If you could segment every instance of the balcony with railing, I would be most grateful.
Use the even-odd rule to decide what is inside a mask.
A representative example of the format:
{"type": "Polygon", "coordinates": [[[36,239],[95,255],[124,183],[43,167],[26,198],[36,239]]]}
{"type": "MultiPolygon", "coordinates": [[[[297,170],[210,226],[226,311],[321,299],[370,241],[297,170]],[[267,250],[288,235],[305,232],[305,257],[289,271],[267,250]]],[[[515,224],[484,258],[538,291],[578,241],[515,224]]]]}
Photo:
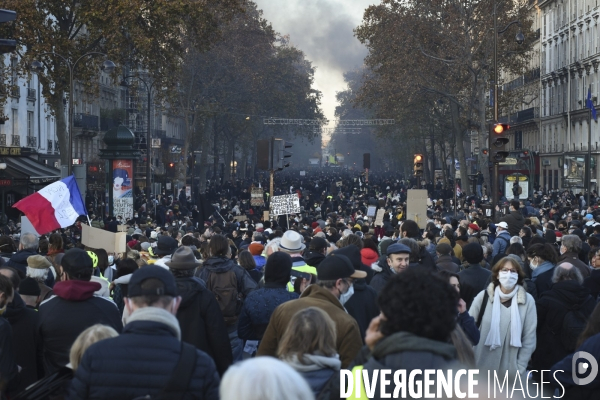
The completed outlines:
{"type": "Polygon", "coordinates": [[[37,137],[31,136],[27,136],[27,147],[33,148],[37,148],[37,137]]]}
{"type": "Polygon", "coordinates": [[[523,123],[534,119],[539,117],[539,107],[532,107],[527,109],[526,109],[510,115],[509,119],[508,116],[503,116],[499,118],[499,122],[512,124],[523,123]]]}
{"type": "Polygon", "coordinates": [[[17,99],[17,101],[20,97],[20,88],[18,85],[14,85],[10,87],[10,94],[13,99],[17,99]]]}
{"type": "Polygon", "coordinates": [[[98,131],[99,123],[99,117],[95,115],[86,114],[80,113],[74,114],[74,122],[73,126],[80,129],[90,131],[98,131]]]}
{"type": "Polygon", "coordinates": [[[6,146],[7,144],[7,139],[6,134],[0,134],[0,146],[6,146]]]}
{"type": "Polygon", "coordinates": [[[20,135],[12,135],[12,146],[20,147],[21,146],[20,135]]]}

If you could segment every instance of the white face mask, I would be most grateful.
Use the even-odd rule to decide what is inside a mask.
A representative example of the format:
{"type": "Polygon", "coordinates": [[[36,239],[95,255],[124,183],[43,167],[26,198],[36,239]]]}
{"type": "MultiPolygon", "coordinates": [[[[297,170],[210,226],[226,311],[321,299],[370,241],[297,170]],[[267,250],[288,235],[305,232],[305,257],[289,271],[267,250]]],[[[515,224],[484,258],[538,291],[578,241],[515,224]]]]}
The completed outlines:
{"type": "Polygon", "coordinates": [[[351,285],[348,290],[340,295],[340,299],[339,300],[342,305],[343,305],[351,298],[354,293],[354,289],[353,285],[351,285]]]}
{"type": "Polygon", "coordinates": [[[532,271],[536,269],[539,265],[540,264],[534,264],[534,261],[532,261],[536,258],[533,258],[530,263],[529,265],[532,270],[532,271]]]}
{"type": "Polygon", "coordinates": [[[508,290],[512,290],[515,286],[517,284],[518,278],[518,274],[515,272],[507,272],[509,271],[503,272],[501,271],[499,274],[499,280],[502,287],[508,290]]]}

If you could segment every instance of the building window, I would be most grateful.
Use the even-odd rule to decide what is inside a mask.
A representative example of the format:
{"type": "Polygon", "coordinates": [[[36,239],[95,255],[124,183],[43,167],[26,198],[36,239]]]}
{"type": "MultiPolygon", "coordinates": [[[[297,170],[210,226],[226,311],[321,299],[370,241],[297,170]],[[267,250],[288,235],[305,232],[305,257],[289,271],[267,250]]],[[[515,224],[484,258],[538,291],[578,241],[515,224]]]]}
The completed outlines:
{"type": "Polygon", "coordinates": [[[558,189],[559,185],[558,183],[559,177],[559,170],[554,170],[554,188],[557,189],[558,189]]]}
{"type": "Polygon", "coordinates": [[[33,135],[34,127],[34,114],[32,111],[28,111],[27,114],[27,136],[31,137],[35,135],[33,135]]]}
{"type": "Polygon", "coordinates": [[[19,134],[18,127],[18,110],[16,109],[12,109],[12,134],[13,136],[19,134]]]}

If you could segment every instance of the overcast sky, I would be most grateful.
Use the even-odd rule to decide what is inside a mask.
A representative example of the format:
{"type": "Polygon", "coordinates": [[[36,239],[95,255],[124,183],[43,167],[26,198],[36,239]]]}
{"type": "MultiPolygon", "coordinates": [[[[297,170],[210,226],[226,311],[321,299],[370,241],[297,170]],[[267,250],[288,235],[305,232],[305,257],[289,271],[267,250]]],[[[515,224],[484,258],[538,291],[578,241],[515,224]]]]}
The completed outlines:
{"type": "MultiPolygon", "coordinates": [[[[378,4],[378,0],[254,0],[260,9],[264,11],[263,17],[268,20],[276,31],[282,34],[289,34],[292,44],[301,49],[316,68],[315,79],[315,88],[323,93],[322,105],[326,118],[333,121],[336,104],[335,93],[345,89],[343,77],[344,72],[361,66],[367,53],[366,48],[353,36],[353,29],[360,24],[365,9],[371,4],[378,4]]],[[[294,118],[294,115],[282,115],[276,117],[294,118]]]]}

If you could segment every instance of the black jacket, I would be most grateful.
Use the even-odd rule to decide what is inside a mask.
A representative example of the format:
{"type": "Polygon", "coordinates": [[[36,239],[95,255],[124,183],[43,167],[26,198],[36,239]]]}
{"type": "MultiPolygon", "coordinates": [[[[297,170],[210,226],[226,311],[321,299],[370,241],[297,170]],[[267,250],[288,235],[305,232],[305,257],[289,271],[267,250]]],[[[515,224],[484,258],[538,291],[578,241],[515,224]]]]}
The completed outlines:
{"type": "Polygon", "coordinates": [[[374,288],[368,285],[364,279],[359,279],[354,281],[354,293],[344,305],[348,313],[357,321],[360,331],[361,337],[364,342],[366,331],[372,319],[376,317],[380,312],[377,303],[377,299],[378,293],[374,288]]]}
{"type": "Polygon", "coordinates": [[[460,269],[459,265],[454,262],[452,257],[449,255],[441,255],[443,256],[439,256],[436,262],[437,267],[441,270],[445,270],[451,272],[457,273],[461,270],[460,269]]]}
{"type": "MultiPolygon", "coordinates": [[[[12,391],[16,384],[18,383],[16,379],[18,372],[18,368],[15,359],[13,339],[13,333],[10,324],[4,319],[0,317],[0,349],[3,349],[0,353],[0,385],[8,384],[8,391],[12,391]]],[[[0,398],[3,398],[3,392],[0,392],[0,398]]]]}
{"type": "Polygon", "coordinates": [[[524,225],[524,217],[520,211],[512,211],[500,219],[500,222],[505,221],[508,225],[508,231],[511,237],[514,236],[518,236],[521,229],[524,225]]]}
{"type": "Polygon", "coordinates": [[[491,275],[490,271],[482,267],[478,264],[470,264],[467,268],[459,273],[460,289],[461,298],[465,301],[468,309],[470,308],[473,300],[478,293],[485,289],[486,286],[491,275]]]}
{"type": "Polygon", "coordinates": [[[19,374],[18,383],[12,392],[15,394],[19,393],[31,384],[39,380],[44,376],[41,341],[37,329],[39,318],[38,312],[34,309],[28,308],[18,293],[15,292],[13,301],[9,304],[3,317],[10,323],[13,333],[14,352],[16,362],[22,369],[19,374]]]}
{"type": "Polygon", "coordinates": [[[562,281],[553,284],[551,289],[543,293],[536,302],[538,322],[537,327],[537,345],[531,361],[533,369],[540,370],[548,370],[556,363],[572,352],[564,347],[560,338],[563,321],[570,308],[577,310],[582,315],[589,318],[596,304],[595,300],[589,295],[589,291],[581,286],[577,281],[562,281]]]}
{"type": "Polygon", "coordinates": [[[54,288],[55,296],[41,303],[39,310],[38,332],[43,342],[44,367],[47,375],[69,363],[69,354],[71,346],[80,333],[94,324],[105,324],[120,332],[122,328],[121,316],[116,305],[109,299],[93,295],[95,291],[100,289],[100,284],[95,282],[73,281],[66,281],[55,284],[54,288]]]}
{"type": "Polygon", "coordinates": [[[195,278],[177,278],[178,293],[183,298],[177,313],[177,318],[180,324],[182,340],[187,343],[192,344],[212,357],[216,364],[218,372],[221,376],[233,362],[233,358],[226,326],[219,305],[214,296],[206,287],[204,282],[195,278]]]}
{"type": "Polygon", "coordinates": [[[381,269],[381,271],[375,273],[369,284],[379,294],[389,279],[393,274],[387,262],[387,257],[383,254],[378,261],[378,265],[381,269]]]}
{"type": "Polygon", "coordinates": [[[18,271],[20,279],[24,279],[26,277],[27,267],[27,257],[39,254],[30,250],[24,249],[26,250],[21,250],[15,253],[10,259],[7,263],[7,266],[11,267],[18,271]]]}
{"type": "Polygon", "coordinates": [[[583,286],[589,289],[591,296],[595,299],[597,299],[600,292],[600,269],[593,269],[590,276],[584,280],[583,286]]]}
{"type": "Polygon", "coordinates": [[[325,255],[319,252],[309,251],[307,251],[304,255],[303,257],[307,265],[317,268],[321,262],[325,259],[325,255]]]}
{"type": "MultiPolygon", "coordinates": [[[[177,365],[181,352],[181,344],[173,331],[165,324],[159,322],[139,320],[128,323],[120,336],[103,340],[94,344],[86,350],[69,389],[67,399],[97,399],[130,400],[148,395],[155,399],[159,393],[166,385],[172,372],[177,365]]],[[[183,399],[218,399],[219,376],[213,361],[206,353],[196,349],[196,366],[187,392],[183,399]]]]}

